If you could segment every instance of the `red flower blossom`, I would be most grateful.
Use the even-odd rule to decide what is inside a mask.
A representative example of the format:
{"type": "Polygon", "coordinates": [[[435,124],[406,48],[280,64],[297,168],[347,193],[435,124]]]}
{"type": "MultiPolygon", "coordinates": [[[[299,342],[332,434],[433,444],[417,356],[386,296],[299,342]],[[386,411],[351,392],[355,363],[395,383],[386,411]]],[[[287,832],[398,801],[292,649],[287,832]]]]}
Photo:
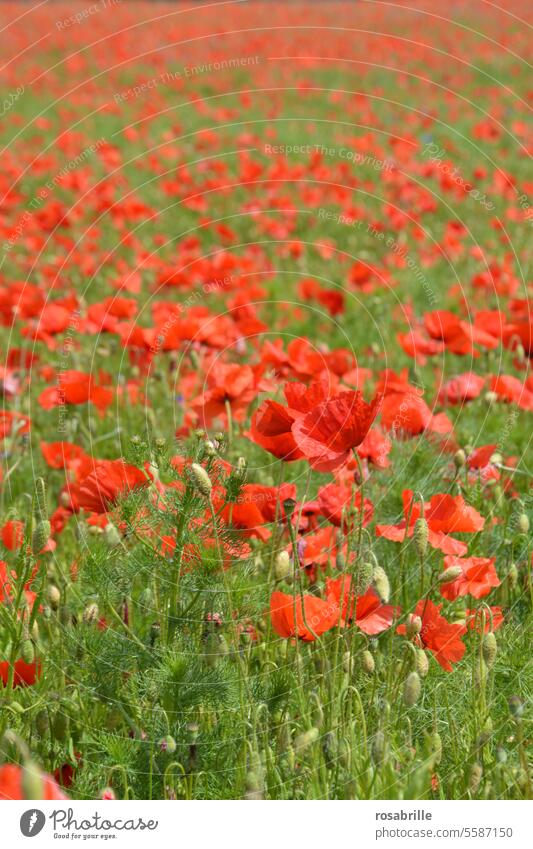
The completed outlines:
{"type": "Polygon", "coordinates": [[[104,513],[111,509],[119,498],[138,488],[148,486],[149,481],[144,473],[136,467],[126,463],[121,459],[116,460],[101,460],[95,461],[93,470],[70,489],[76,508],[91,512],[104,513]]]}
{"type": "MultiPolygon", "coordinates": [[[[20,659],[15,661],[14,668],[13,686],[17,687],[32,686],[41,675],[41,666],[39,662],[26,663],[20,659]]],[[[10,665],[9,661],[0,661],[0,679],[6,687],[9,679],[9,673],[10,665]]]]}
{"type": "MultiPolygon", "coordinates": [[[[458,555],[464,555],[467,550],[466,544],[455,539],[451,534],[459,532],[464,533],[473,533],[483,529],[485,520],[475,509],[467,505],[462,496],[452,496],[448,494],[438,494],[431,497],[429,503],[424,504],[424,516],[428,524],[428,542],[432,547],[442,550],[445,554],[458,555]]],[[[376,535],[397,542],[402,542],[406,536],[411,537],[414,531],[414,525],[417,519],[421,517],[421,509],[418,503],[413,503],[413,490],[404,490],[402,496],[403,500],[404,520],[396,525],[376,525],[376,535]],[[409,528],[407,526],[407,520],[410,514],[409,528]]]]}
{"type": "MultiPolygon", "coordinates": [[[[16,764],[5,764],[0,767],[0,800],[20,800],[29,798],[24,794],[23,783],[23,767],[16,764]]],[[[45,773],[41,773],[41,786],[39,798],[47,801],[58,800],[64,800],[69,798],[60,789],[51,775],[45,773]]]]}
{"type": "MultiPolygon", "coordinates": [[[[414,612],[409,618],[419,617],[422,621],[422,627],[420,633],[415,639],[417,643],[430,651],[444,670],[450,672],[452,671],[452,663],[460,662],[465,652],[466,648],[461,638],[466,632],[466,626],[459,623],[450,623],[440,613],[442,605],[436,605],[430,600],[423,599],[418,602],[414,612]]],[[[399,634],[406,634],[406,625],[402,624],[396,629],[399,634]]]]}
{"type": "Polygon", "coordinates": [[[332,471],[337,469],[347,461],[351,450],[361,444],[368,432],[381,404],[381,396],[376,396],[371,403],[366,403],[359,391],[341,392],[338,396],[321,403],[314,409],[294,422],[292,429],[296,444],[308,460],[311,466],[320,471],[332,471]]]}
{"type": "Polygon", "coordinates": [[[470,595],[478,600],[489,594],[492,589],[500,585],[500,581],[495,568],[495,558],[472,557],[464,558],[453,556],[445,556],[444,562],[445,569],[459,566],[462,570],[462,574],[454,581],[442,584],[440,588],[441,595],[451,602],[461,596],[470,595]]]}
{"type": "Polygon", "coordinates": [[[339,608],[342,601],[342,617],[343,625],[355,619],[356,624],[366,635],[376,635],[388,629],[400,611],[399,607],[383,604],[373,589],[369,589],[365,594],[355,598],[352,589],[351,576],[346,576],[336,579],[326,579],[326,593],[328,601],[335,602],[339,608]]]}
{"type": "Polygon", "coordinates": [[[295,600],[292,596],[275,590],[271,595],[270,606],[270,613],[272,625],[276,633],[283,638],[296,637],[305,642],[315,641],[315,635],[319,637],[339,622],[339,608],[337,603],[323,600],[313,595],[298,595],[295,600]]]}

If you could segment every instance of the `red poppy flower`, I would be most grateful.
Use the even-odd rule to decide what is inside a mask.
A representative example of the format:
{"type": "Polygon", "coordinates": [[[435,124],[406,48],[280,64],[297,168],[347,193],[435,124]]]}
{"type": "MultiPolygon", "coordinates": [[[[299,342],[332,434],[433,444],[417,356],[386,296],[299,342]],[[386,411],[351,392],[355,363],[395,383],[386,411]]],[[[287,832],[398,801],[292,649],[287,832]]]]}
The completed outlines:
{"type": "MultiPolygon", "coordinates": [[[[421,599],[418,603],[414,612],[409,618],[419,617],[422,621],[422,627],[420,633],[415,639],[417,643],[430,651],[444,670],[452,672],[452,663],[460,662],[465,652],[466,648],[460,638],[466,633],[467,627],[459,623],[450,623],[440,613],[442,605],[436,605],[430,600],[421,599]]],[[[402,624],[396,629],[399,634],[406,634],[406,625],[402,624]]]]}
{"type": "Polygon", "coordinates": [[[444,384],[440,389],[438,397],[439,403],[455,405],[464,403],[468,401],[476,399],[480,395],[485,383],[485,378],[479,376],[472,372],[467,372],[451,379],[444,384]]]}
{"type": "Polygon", "coordinates": [[[104,513],[111,509],[118,499],[136,489],[148,486],[149,481],[144,473],[136,467],[126,463],[121,459],[116,460],[101,460],[95,461],[93,470],[77,484],[72,486],[71,490],[76,507],[89,512],[104,513]]]}
{"type": "MultiPolygon", "coordinates": [[[[23,767],[17,764],[5,764],[0,767],[0,800],[22,800],[28,798],[24,793],[23,784],[23,767]]],[[[69,798],[60,789],[52,776],[43,772],[41,775],[41,785],[39,798],[47,801],[58,800],[65,800],[69,798]]]]}
{"type": "MultiPolygon", "coordinates": [[[[13,685],[16,687],[33,686],[41,674],[41,664],[35,661],[29,664],[20,659],[15,661],[14,668],[14,674],[13,685]]],[[[0,661],[0,679],[6,687],[9,679],[9,671],[10,665],[9,661],[0,661]]]]}
{"type": "Polygon", "coordinates": [[[4,524],[1,533],[2,541],[6,548],[13,551],[19,549],[22,545],[24,538],[24,523],[18,520],[10,520],[4,524]]]}
{"type": "Polygon", "coordinates": [[[373,589],[369,589],[364,595],[358,596],[354,599],[352,590],[351,576],[346,576],[336,579],[326,579],[326,593],[328,601],[334,602],[340,607],[342,600],[342,616],[343,624],[353,620],[355,607],[355,623],[366,635],[376,635],[388,629],[400,611],[399,607],[383,604],[373,589]]]}
{"type": "Polygon", "coordinates": [[[467,627],[471,630],[476,630],[480,633],[484,621],[484,632],[495,631],[500,628],[504,621],[504,617],[501,606],[490,606],[491,616],[483,608],[479,609],[466,609],[466,621],[467,627]]]}
{"type": "Polygon", "coordinates": [[[46,388],[40,393],[38,401],[43,409],[48,410],[67,404],[75,405],[92,402],[102,415],[113,400],[113,392],[104,386],[97,385],[91,375],[74,370],[69,370],[58,374],[58,385],[46,388]]]}
{"type": "MultiPolygon", "coordinates": [[[[359,513],[361,509],[361,494],[359,490],[355,492],[353,487],[331,483],[319,489],[317,497],[320,513],[334,525],[339,528],[344,521],[345,526],[352,526],[359,520],[353,518],[348,522],[348,512],[352,508],[359,513]]],[[[363,527],[371,522],[374,510],[372,502],[364,498],[363,527]]]]}
{"type": "Polygon", "coordinates": [[[359,391],[341,392],[338,396],[320,403],[317,407],[294,422],[292,429],[296,444],[308,460],[311,466],[320,471],[332,471],[337,469],[347,461],[351,450],[357,447],[364,439],[381,405],[382,396],[376,396],[370,403],[366,403],[359,391]]]}
{"type": "Polygon", "coordinates": [[[479,599],[489,594],[492,589],[500,585],[500,581],[495,568],[495,558],[470,557],[466,558],[461,558],[454,556],[445,556],[443,566],[447,569],[459,566],[462,570],[462,574],[456,580],[440,586],[441,595],[451,602],[461,596],[469,595],[479,599]]]}
{"type": "Polygon", "coordinates": [[[381,417],[382,426],[396,435],[416,436],[426,431],[430,431],[439,434],[448,434],[453,432],[453,424],[444,413],[434,414],[422,398],[417,394],[411,392],[388,394],[384,398],[381,417]]]}
{"type": "Polygon", "coordinates": [[[339,618],[339,608],[337,603],[323,600],[313,595],[298,595],[295,600],[292,596],[275,590],[271,595],[270,606],[270,615],[273,628],[278,635],[284,638],[297,637],[305,642],[315,641],[315,635],[320,636],[336,625],[339,618]]]}
{"type": "MultiPolygon", "coordinates": [[[[431,546],[441,550],[446,554],[463,555],[467,552],[467,546],[450,535],[454,533],[473,533],[483,529],[485,520],[475,509],[467,505],[462,496],[452,496],[448,494],[439,494],[432,496],[429,502],[424,505],[424,516],[428,524],[428,541],[431,546]]],[[[397,542],[402,542],[406,536],[411,537],[414,531],[414,525],[417,519],[421,517],[421,509],[418,503],[413,503],[413,490],[404,490],[402,494],[403,502],[404,520],[396,525],[376,525],[376,535],[397,542]],[[407,520],[410,514],[410,521],[407,528],[407,520]]]]}

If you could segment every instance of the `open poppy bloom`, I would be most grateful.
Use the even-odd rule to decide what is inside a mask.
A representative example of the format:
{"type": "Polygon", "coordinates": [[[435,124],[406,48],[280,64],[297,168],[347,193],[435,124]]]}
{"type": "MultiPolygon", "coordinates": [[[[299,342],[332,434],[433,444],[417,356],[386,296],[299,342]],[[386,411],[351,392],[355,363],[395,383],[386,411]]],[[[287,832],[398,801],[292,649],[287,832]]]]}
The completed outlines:
{"type": "Polygon", "coordinates": [[[278,635],[284,638],[297,637],[305,642],[315,641],[316,636],[322,635],[338,623],[340,613],[338,604],[334,601],[325,601],[313,595],[299,595],[295,598],[291,595],[276,591],[271,594],[270,607],[270,615],[273,628],[278,635]]]}
{"type": "Polygon", "coordinates": [[[486,379],[472,372],[466,372],[447,381],[441,388],[438,395],[439,403],[454,405],[462,404],[475,399],[480,395],[485,383],[486,379]]]}
{"type": "Polygon", "coordinates": [[[297,419],[292,426],[292,431],[296,444],[313,468],[319,471],[333,471],[341,466],[349,459],[350,451],[360,445],[366,436],[381,406],[382,396],[377,396],[369,403],[365,402],[362,395],[359,391],[344,392],[317,405],[313,410],[297,419]]]}
{"type": "Polygon", "coordinates": [[[486,609],[466,609],[466,625],[471,630],[481,631],[484,623],[484,632],[495,631],[500,628],[504,621],[504,615],[501,607],[497,606],[490,606],[490,616],[486,609]]]}
{"type": "MultiPolygon", "coordinates": [[[[11,764],[7,763],[0,766],[0,800],[20,800],[30,798],[24,794],[24,787],[23,778],[24,772],[23,767],[17,764],[11,764]]],[[[40,776],[41,780],[41,789],[39,799],[50,801],[55,800],[67,800],[69,797],[63,793],[52,776],[43,772],[40,776]]]]}
{"type": "MultiPolygon", "coordinates": [[[[14,670],[13,687],[19,687],[30,686],[34,684],[40,676],[41,672],[41,666],[38,662],[26,663],[20,659],[15,661],[14,670]]],[[[6,687],[9,679],[9,671],[10,665],[9,661],[0,661],[0,680],[6,687]]]]}
{"type": "Polygon", "coordinates": [[[95,461],[93,470],[76,484],[71,487],[71,493],[75,507],[89,512],[104,513],[111,509],[119,498],[138,488],[148,486],[149,480],[141,470],[121,459],[115,460],[101,460],[95,461]]]}
{"type": "MultiPolygon", "coordinates": [[[[483,529],[485,520],[475,509],[467,505],[462,496],[452,496],[448,494],[436,494],[424,506],[424,517],[428,524],[428,542],[434,548],[439,549],[446,554],[463,555],[467,552],[467,545],[451,536],[455,532],[474,533],[483,529]]],[[[376,525],[376,535],[397,542],[402,542],[406,537],[412,537],[416,520],[422,516],[420,504],[413,501],[413,490],[404,490],[402,494],[404,517],[403,521],[396,525],[376,525]],[[407,523],[409,515],[409,528],[407,523]]]]}
{"type": "Polygon", "coordinates": [[[384,428],[393,432],[394,436],[415,436],[429,431],[439,434],[450,434],[453,430],[453,425],[449,418],[443,413],[434,414],[422,398],[414,392],[392,393],[386,395],[383,404],[381,421],[384,428]]]}
{"type": "Polygon", "coordinates": [[[493,588],[499,586],[500,582],[495,567],[495,558],[472,557],[464,558],[452,556],[445,556],[444,561],[445,569],[459,566],[462,570],[462,574],[456,580],[440,585],[441,596],[452,602],[459,597],[470,595],[475,598],[479,599],[488,595],[493,588]]]}
{"type": "MultiPolygon", "coordinates": [[[[440,613],[442,605],[436,605],[430,600],[423,599],[418,602],[414,612],[408,619],[412,620],[418,616],[422,621],[422,627],[420,633],[414,638],[416,643],[429,650],[443,669],[448,672],[452,672],[452,663],[460,662],[465,652],[466,648],[461,638],[467,631],[466,626],[459,623],[450,623],[440,613]]],[[[397,627],[397,633],[406,634],[406,624],[397,627]]]]}
{"type": "Polygon", "coordinates": [[[368,635],[376,635],[388,629],[392,624],[395,617],[400,613],[400,608],[396,606],[383,604],[374,589],[369,589],[366,593],[355,598],[351,588],[351,576],[345,576],[337,579],[326,579],[326,592],[328,601],[334,602],[338,607],[342,606],[342,624],[346,624],[354,619],[357,626],[362,631],[368,635]]]}
{"type": "MultiPolygon", "coordinates": [[[[331,483],[319,489],[317,497],[320,513],[336,527],[341,527],[341,524],[352,527],[360,520],[357,516],[361,510],[361,494],[359,490],[355,492],[353,487],[331,483]],[[356,518],[352,516],[352,511],[356,518]]],[[[374,510],[372,502],[365,497],[363,511],[363,526],[367,526],[372,519],[374,510]]]]}

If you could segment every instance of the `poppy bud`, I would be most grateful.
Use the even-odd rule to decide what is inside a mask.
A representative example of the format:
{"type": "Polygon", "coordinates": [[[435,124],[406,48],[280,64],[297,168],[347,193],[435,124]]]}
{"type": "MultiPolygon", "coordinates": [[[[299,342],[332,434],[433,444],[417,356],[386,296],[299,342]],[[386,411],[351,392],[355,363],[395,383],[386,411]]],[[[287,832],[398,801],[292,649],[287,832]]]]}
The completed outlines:
{"type": "Polygon", "coordinates": [[[35,653],[33,643],[31,639],[28,638],[23,640],[21,650],[21,655],[22,659],[26,664],[30,664],[34,662],[35,658],[35,653]]]}
{"type": "Polygon", "coordinates": [[[150,608],[153,598],[152,591],[150,587],[146,587],[141,593],[139,597],[138,602],[139,606],[143,608],[150,608]]]}
{"type": "Polygon", "coordinates": [[[153,622],[150,627],[150,644],[153,646],[160,635],[161,630],[161,626],[159,622],[153,622]]]}
{"type": "Polygon", "coordinates": [[[194,463],[190,466],[193,483],[198,491],[207,498],[209,498],[212,490],[212,483],[206,470],[201,465],[194,463]]]}
{"type": "Polygon", "coordinates": [[[382,764],[385,758],[386,750],[386,744],[385,737],[382,731],[378,730],[373,739],[371,749],[371,756],[373,761],[376,766],[382,764]]]}
{"type": "Polygon", "coordinates": [[[390,596],[390,585],[388,576],[381,566],[375,566],[373,573],[372,582],[380,599],[384,603],[388,603],[390,596]]]}
{"type": "Polygon", "coordinates": [[[165,439],[160,437],[157,437],[154,444],[155,451],[159,454],[163,453],[165,451],[166,447],[167,444],[165,439]]]}
{"type": "Polygon", "coordinates": [[[246,476],[247,468],[247,463],[245,458],[241,456],[238,458],[235,471],[237,476],[242,480],[244,480],[246,476]]]}
{"type": "Polygon", "coordinates": [[[106,543],[111,547],[117,547],[121,542],[121,535],[117,527],[112,523],[108,523],[104,530],[104,538],[106,543]]]}
{"type": "Polygon", "coordinates": [[[459,449],[454,456],[454,463],[457,470],[465,466],[466,461],[466,454],[463,449],[459,449]]]}
{"type": "Polygon", "coordinates": [[[116,798],[115,794],[112,788],[108,787],[106,787],[101,791],[100,798],[103,800],[115,800],[116,798]]]}
{"type": "Polygon", "coordinates": [[[336,736],[333,731],[329,731],[322,737],[322,749],[326,766],[328,769],[332,769],[335,765],[338,754],[338,744],[336,736]]]}
{"type": "Polygon", "coordinates": [[[403,695],[404,702],[406,706],[410,707],[416,704],[420,696],[421,690],[421,679],[416,671],[410,672],[405,681],[403,695]]]}
{"type": "Polygon", "coordinates": [[[192,722],[187,725],[188,745],[192,746],[196,745],[198,739],[199,731],[199,727],[197,723],[192,722]]]}
{"type": "Polygon", "coordinates": [[[474,682],[476,687],[485,687],[487,680],[488,670],[486,664],[482,659],[481,663],[477,664],[476,665],[474,673],[474,682]]]}
{"type": "Polygon", "coordinates": [[[353,666],[351,653],[347,650],[343,655],[342,661],[342,665],[343,671],[347,674],[351,674],[353,666]]]}
{"type": "Polygon", "coordinates": [[[530,527],[530,523],[528,515],[522,512],[518,517],[518,528],[520,533],[527,535],[529,531],[530,527]]]}
{"type": "Polygon", "coordinates": [[[491,405],[497,401],[498,399],[498,395],[493,391],[488,391],[485,395],[484,397],[487,404],[491,405]]]}
{"type": "Polygon", "coordinates": [[[60,602],[61,596],[60,591],[58,587],[52,584],[48,586],[47,591],[47,595],[50,606],[53,610],[57,610],[60,602]]]}
{"type": "Polygon", "coordinates": [[[483,773],[482,766],[477,762],[472,765],[470,769],[469,780],[468,786],[471,793],[475,795],[479,788],[481,781],[483,773]]]}
{"type": "Polygon", "coordinates": [[[99,610],[98,605],[94,602],[88,604],[83,613],[82,619],[85,625],[90,625],[97,621],[99,614],[99,610]]]}
{"type": "Polygon", "coordinates": [[[491,455],[491,456],[489,460],[490,463],[494,465],[501,465],[503,462],[503,458],[500,452],[496,452],[491,455]]]}
{"type": "Polygon", "coordinates": [[[295,754],[298,756],[302,754],[319,739],[319,728],[314,727],[296,736],[293,743],[295,754]]]}
{"type": "Polygon", "coordinates": [[[442,757],[442,740],[438,732],[434,732],[427,737],[427,744],[430,758],[431,758],[433,766],[437,766],[440,764],[442,757]]]}
{"type": "Polygon", "coordinates": [[[46,544],[49,538],[51,530],[51,526],[49,520],[42,520],[38,522],[32,537],[32,551],[35,556],[40,553],[46,544]]]}
{"type": "Polygon", "coordinates": [[[216,448],[215,444],[211,441],[207,440],[204,445],[204,449],[206,456],[211,458],[215,456],[216,456],[216,448]]]}
{"type": "Polygon", "coordinates": [[[509,586],[513,589],[517,587],[518,581],[518,572],[516,564],[512,563],[509,569],[508,576],[509,586]]]}
{"type": "Polygon", "coordinates": [[[159,747],[161,751],[169,754],[173,754],[176,750],[177,747],[174,739],[171,735],[167,735],[159,741],[159,747]]]}
{"type": "Polygon", "coordinates": [[[274,564],[274,570],[276,581],[282,581],[289,575],[291,570],[290,565],[290,558],[287,551],[280,551],[277,555],[274,564]]]}
{"type": "Polygon", "coordinates": [[[249,800],[262,800],[264,797],[264,789],[263,784],[259,777],[258,772],[254,771],[250,771],[246,774],[245,781],[245,790],[244,799],[249,800]]]}
{"type": "Polygon", "coordinates": [[[493,729],[493,724],[491,718],[487,717],[482,730],[476,741],[476,747],[480,748],[487,744],[490,739],[492,735],[493,729]]]}
{"type": "Polygon", "coordinates": [[[52,728],[52,736],[58,741],[64,741],[68,734],[70,722],[69,717],[60,707],[54,717],[52,728]]]}
{"type": "Polygon", "coordinates": [[[522,701],[519,697],[515,695],[510,698],[508,702],[509,709],[511,714],[514,718],[518,720],[522,717],[524,710],[524,705],[522,701]]]}
{"type": "Polygon", "coordinates": [[[338,758],[339,762],[344,769],[349,770],[351,766],[351,748],[348,742],[345,737],[341,737],[338,743],[338,758]]]}
{"type": "Polygon", "coordinates": [[[49,721],[48,714],[47,710],[43,708],[36,713],[35,720],[35,727],[38,733],[41,737],[45,735],[49,728],[49,721]]]}
{"type": "Polygon", "coordinates": [[[415,615],[409,618],[406,624],[406,634],[410,640],[419,634],[422,628],[422,620],[420,616],[415,615]]]}
{"type": "Polygon", "coordinates": [[[375,662],[373,656],[369,650],[364,650],[361,654],[361,667],[365,673],[370,675],[374,673],[375,669],[375,662]]]}
{"type": "Polygon", "coordinates": [[[22,774],[22,795],[25,800],[40,800],[44,798],[44,787],[43,774],[37,765],[32,761],[26,761],[23,767],[22,774]]]}
{"type": "Polygon", "coordinates": [[[413,535],[415,547],[419,557],[423,558],[427,552],[429,531],[427,522],[425,518],[418,518],[414,524],[414,528],[413,535]]]}
{"type": "Polygon", "coordinates": [[[484,660],[488,667],[492,667],[495,661],[497,653],[497,641],[493,632],[489,632],[484,635],[482,645],[482,652],[484,660]]]}
{"type": "Polygon", "coordinates": [[[374,571],[374,567],[372,563],[368,562],[364,562],[359,565],[355,573],[354,591],[356,595],[364,595],[371,584],[374,571]]]}
{"type": "Polygon", "coordinates": [[[437,580],[439,584],[445,584],[454,581],[461,576],[463,571],[460,566],[455,566],[444,570],[438,577],[437,580]]]}
{"type": "Polygon", "coordinates": [[[423,649],[417,649],[415,657],[415,668],[419,675],[423,678],[426,676],[429,670],[429,661],[428,657],[426,653],[423,649]]]}
{"type": "Polygon", "coordinates": [[[315,726],[319,729],[322,725],[324,720],[324,712],[319,698],[316,693],[312,693],[311,697],[313,702],[313,708],[311,718],[315,726]]]}
{"type": "Polygon", "coordinates": [[[526,359],[526,356],[524,347],[522,343],[518,343],[515,349],[515,353],[517,360],[520,364],[524,363],[526,359]]]}
{"type": "Polygon", "coordinates": [[[39,519],[45,518],[47,514],[46,495],[46,487],[43,477],[38,477],[35,482],[35,500],[36,514],[39,519]]]}

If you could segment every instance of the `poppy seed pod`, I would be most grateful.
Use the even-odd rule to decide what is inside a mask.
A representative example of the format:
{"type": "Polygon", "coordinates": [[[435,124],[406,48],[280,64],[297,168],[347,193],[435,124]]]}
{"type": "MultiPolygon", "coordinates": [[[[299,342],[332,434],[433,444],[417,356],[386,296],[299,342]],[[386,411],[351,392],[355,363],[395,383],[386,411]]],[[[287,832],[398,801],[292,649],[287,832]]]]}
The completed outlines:
{"type": "Polygon", "coordinates": [[[51,526],[49,520],[42,520],[38,522],[32,537],[32,551],[35,556],[40,553],[48,541],[51,531],[51,526]]]}
{"type": "Polygon", "coordinates": [[[418,518],[414,524],[413,536],[415,547],[419,557],[422,558],[426,555],[427,551],[429,531],[428,524],[425,518],[418,518]]]}
{"type": "Polygon", "coordinates": [[[376,566],[373,571],[372,582],[375,589],[380,599],[384,603],[388,603],[390,596],[390,585],[388,577],[382,567],[376,566]]]}
{"type": "Polygon", "coordinates": [[[193,463],[190,468],[192,480],[194,485],[199,492],[207,498],[209,498],[212,490],[212,483],[206,470],[199,464],[193,463]]]}
{"type": "Polygon", "coordinates": [[[288,498],[283,501],[283,505],[286,516],[290,519],[296,507],[297,502],[293,498],[288,498]]]}
{"type": "Polygon", "coordinates": [[[488,667],[492,667],[495,661],[497,653],[497,641],[493,632],[489,632],[484,635],[482,645],[482,650],[483,658],[488,667]]]}
{"type": "Polygon", "coordinates": [[[374,736],[371,748],[371,756],[373,761],[376,766],[382,764],[385,758],[386,750],[386,744],[385,737],[382,731],[378,730],[374,736]]]}
{"type": "Polygon", "coordinates": [[[454,581],[462,575],[463,571],[460,566],[455,566],[449,568],[445,570],[438,576],[437,580],[439,584],[445,584],[454,581]]]}
{"type": "Polygon", "coordinates": [[[277,581],[281,581],[288,577],[291,571],[290,557],[287,551],[280,551],[277,555],[274,564],[274,573],[277,581]]]}
{"type": "Polygon", "coordinates": [[[421,681],[419,675],[416,671],[411,671],[407,677],[404,684],[403,695],[403,699],[406,706],[410,707],[416,704],[420,696],[421,690],[421,681]]]}
{"type": "Polygon", "coordinates": [[[361,667],[365,673],[370,675],[374,673],[375,669],[375,662],[373,656],[369,650],[364,650],[361,654],[361,667]]]}

